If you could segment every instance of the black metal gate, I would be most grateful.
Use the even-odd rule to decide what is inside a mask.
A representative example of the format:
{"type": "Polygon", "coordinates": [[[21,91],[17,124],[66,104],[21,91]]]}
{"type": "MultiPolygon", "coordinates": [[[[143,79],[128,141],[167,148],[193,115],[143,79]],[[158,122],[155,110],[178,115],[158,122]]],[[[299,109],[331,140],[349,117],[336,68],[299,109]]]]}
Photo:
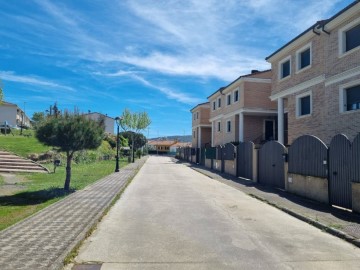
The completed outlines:
{"type": "Polygon", "coordinates": [[[200,165],[204,166],[205,164],[205,148],[200,148],[200,157],[201,155],[200,161],[200,165]]]}
{"type": "Polygon", "coordinates": [[[285,161],[284,156],[287,152],[285,146],[280,143],[276,141],[269,141],[263,145],[259,151],[258,166],[258,170],[259,182],[263,184],[284,189],[285,187],[285,161]]]}
{"type": "Polygon", "coordinates": [[[222,174],[225,170],[225,161],[223,155],[223,147],[225,147],[220,145],[216,147],[216,160],[220,161],[221,170],[222,174]]]}
{"type": "Polygon", "coordinates": [[[352,145],[352,164],[351,166],[352,170],[351,175],[351,179],[353,182],[360,183],[360,141],[360,132],[355,138],[352,145]]]}
{"type": "Polygon", "coordinates": [[[238,146],[237,147],[237,176],[253,180],[254,175],[253,174],[253,155],[255,146],[254,143],[250,142],[240,142],[238,146]]]}
{"type": "Polygon", "coordinates": [[[200,148],[196,148],[196,164],[199,164],[200,162],[200,148]]]}
{"type": "Polygon", "coordinates": [[[335,205],[351,209],[352,205],[351,177],[351,162],[352,150],[351,143],[345,135],[340,134],[335,136],[331,141],[329,149],[329,200],[331,205],[335,205]]]}

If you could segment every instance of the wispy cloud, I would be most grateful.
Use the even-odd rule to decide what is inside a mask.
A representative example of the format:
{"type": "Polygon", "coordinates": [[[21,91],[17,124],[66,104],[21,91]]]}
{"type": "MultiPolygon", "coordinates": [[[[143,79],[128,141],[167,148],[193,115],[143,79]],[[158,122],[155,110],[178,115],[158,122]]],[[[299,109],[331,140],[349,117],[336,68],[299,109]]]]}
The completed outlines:
{"type": "Polygon", "coordinates": [[[63,85],[60,84],[41,77],[30,75],[18,75],[11,71],[0,71],[0,79],[7,81],[15,82],[25,84],[35,85],[38,86],[50,88],[56,88],[66,90],[72,92],[76,92],[74,91],[76,90],[71,87],[63,85]]]}
{"type": "Polygon", "coordinates": [[[150,88],[156,89],[157,90],[164,94],[167,98],[179,101],[180,102],[187,104],[196,104],[200,102],[200,100],[196,98],[192,97],[180,92],[176,92],[175,90],[165,87],[155,85],[143,78],[138,75],[132,73],[131,77],[142,83],[144,85],[150,88]]]}

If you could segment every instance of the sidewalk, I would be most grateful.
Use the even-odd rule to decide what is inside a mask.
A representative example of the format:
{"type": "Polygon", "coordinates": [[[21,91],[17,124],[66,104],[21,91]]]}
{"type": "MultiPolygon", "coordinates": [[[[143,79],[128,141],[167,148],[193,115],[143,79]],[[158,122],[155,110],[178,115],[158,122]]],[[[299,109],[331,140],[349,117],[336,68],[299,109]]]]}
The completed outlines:
{"type": "Polygon", "coordinates": [[[142,158],[134,163],[120,169],[120,173],[114,173],[79,191],[54,204],[53,204],[30,217],[0,232],[0,269],[4,270],[23,269],[61,269],[63,266],[63,260],[72,249],[81,241],[85,238],[86,234],[89,230],[98,220],[117,194],[121,192],[129,181],[136,173],[139,168],[145,163],[146,158],[142,158]]]}
{"type": "Polygon", "coordinates": [[[295,217],[313,225],[323,230],[341,238],[359,247],[360,247],[360,215],[344,210],[339,209],[286,192],[282,190],[264,186],[259,184],[230,175],[221,173],[217,171],[209,169],[199,165],[184,162],[184,164],[201,173],[213,179],[240,190],[249,195],[265,202],[282,210],[295,217]]]}

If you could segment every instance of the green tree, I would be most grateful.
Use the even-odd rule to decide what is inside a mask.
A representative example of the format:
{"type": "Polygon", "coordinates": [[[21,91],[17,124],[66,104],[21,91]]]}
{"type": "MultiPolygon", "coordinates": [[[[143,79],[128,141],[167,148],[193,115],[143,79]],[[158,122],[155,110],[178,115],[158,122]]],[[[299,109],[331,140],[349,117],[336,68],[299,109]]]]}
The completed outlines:
{"type": "MultiPolygon", "coordinates": [[[[121,126],[124,131],[133,131],[132,136],[137,133],[139,133],[144,130],[151,124],[151,120],[146,112],[133,113],[132,114],[130,110],[126,109],[125,109],[121,117],[121,126]]],[[[134,162],[134,138],[132,137],[132,162],[134,162]]]]}
{"type": "Polygon", "coordinates": [[[139,133],[135,133],[131,131],[126,131],[128,132],[121,132],[120,135],[121,136],[127,139],[129,144],[134,146],[135,149],[138,149],[146,145],[147,140],[145,136],[143,134],[139,133]],[[134,139],[134,145],[132,141],[132,140],[134,139]]]}
{"type": "Polygon", "coordinates": [[[38,140],[46,145],[58,148],[58,150],[66,153],[67,160],[66,169],[66,176],[64,188],[67,192],[70,188],[71,174],[71,165],[74,154],[76,151],[88,149],[97,149],[101,144],[104,135],[104,131],[100,123],[77,114],[71,114],[67,113],[58,115],[57,118],[53,117],[47,119],[47,120],[40,124],[36,131],[36,136],[38,140]]]}
{"type": "Polygon", "coordinates": [[[35,128],[41,124],[41,123],[45,121],[45,113],[43,112],[34,112],[32,118],[35,128]]]}

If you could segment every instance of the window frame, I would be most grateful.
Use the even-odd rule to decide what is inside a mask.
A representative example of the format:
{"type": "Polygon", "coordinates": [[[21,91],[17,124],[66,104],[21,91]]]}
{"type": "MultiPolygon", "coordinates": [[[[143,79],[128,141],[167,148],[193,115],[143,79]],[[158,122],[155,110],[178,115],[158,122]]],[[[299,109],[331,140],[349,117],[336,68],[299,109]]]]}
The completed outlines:
{"type": "Polygon", "coordinates": [[[312,43],[310,42],[298,50],[296,52],[296,74],[308,69],[312,67],[312,59],[313,61],[312,52],[313,54],[312,47],[312,43]],[[308,50],[309,48],[310,52],[310,60],[309,58],[310,64],[302,68],[301,67],[301,54],[308,50]]]}
{"type": "Polygon", "coordinates": [[[231,93],[230,93],[226,95],[226,106],[230,106],[232,103],[231,102],[232,100],[231,93]]]}
{"type": "Polygon", "coordinates": [[[233,95],[233,103],[235,103],[239,102],[239,89],[235,89],[237,90],[234,90],[233,95]],[[235,100],[235,93],[237,93],[237,100],[235,100]]]}
{"type": "Polygon", "coordinates": [[[340,58],[347,55],[359,50],[360,50],[360,45],[348,51],[346,51],[346,32],[355,27],[359,25],[360,25],[360,18],[357,19],[344,26],[338,30],[338,49],[339,49],[338,53],[340,58]]]}
{"type": "Polygon", "coordinates": [[[216,100],[214,101],[213,102],[212,110],[215,111],[216,109],[216,100]]]}
{"type": "Polygon", "coordinates": [[[217,100],[217,107],[218,109],[221,108],[221,97],[218,97],[217,100]]]}
{"type": "Polygon", "coordinates": [[[291,67],[292,63],[291,59],[291,55],[288,56],[284,58],[280,61],[279,60],[278,67],[278,77],[279,81],[285,80],[291,77],[291,73],[292,69],[291,67]],[[287,77],[282,77],[283,69],[283,67],[282,69],[284,63],[288,62],[289,60],[289,75],[285,76],[287,77]]]}
{"type": "Polygon", "coordinates": [[[350,88],[358,86],[360,86],[360,80],[356,80],[349,83],[345,84],[339,86],[339,112],[342,114],[346,114],[360,112],[360,109],[348,110],[347,109],[347,100],[346,91],[350,88]]]}
{"type": "Polygon", "coordinates": [[[312,91],[308,91],[308,92],[303,93],[296,96],[296,118],[300,118],[309,117],[312,115],[313,111],[313,104],[312,95],[312,91]],[[301,99],[308,96],[310,96],[310,110],[309,114],[304,114],[303,116],[301,113],[301,99]]]}
{"type": "Polygon", "coordinates": [[[227,133],[231,133],[231,120],[227,120],[226,125],[226,131],[227,133]]]}
{"type": "Polygon", "coordinates": [[[217,121],[217,132],[220,133],[221,131],[221,121],[217,121]]]}
{"type": "Polygon", "coordinates": [[[196,114],[196,119],[199,119],[199,111],[197,111],[196,114]]]}

